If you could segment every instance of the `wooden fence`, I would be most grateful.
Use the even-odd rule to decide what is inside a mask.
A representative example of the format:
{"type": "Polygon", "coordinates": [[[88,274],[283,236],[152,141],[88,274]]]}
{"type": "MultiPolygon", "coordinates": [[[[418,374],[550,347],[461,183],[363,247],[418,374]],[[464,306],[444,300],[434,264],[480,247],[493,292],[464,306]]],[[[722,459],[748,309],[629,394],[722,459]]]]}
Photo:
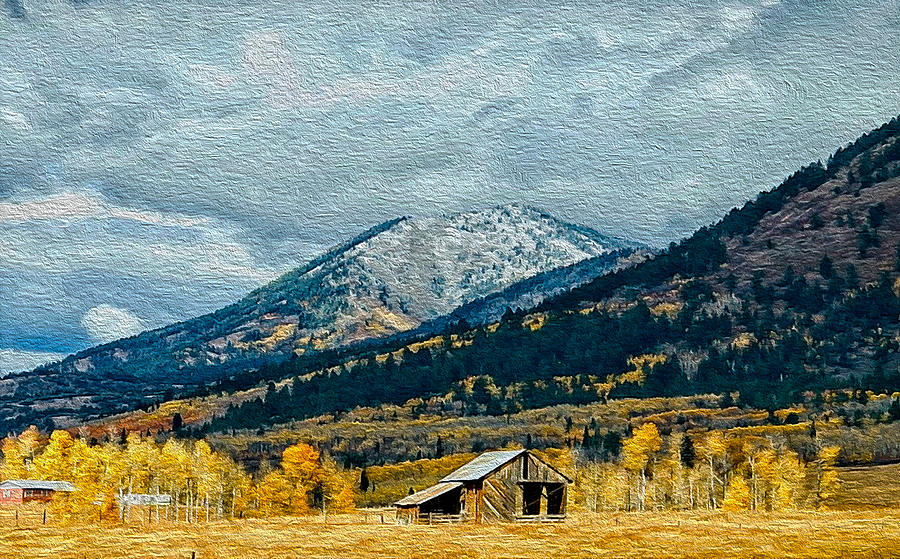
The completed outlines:
{"type": "Polygon", "coordinates": [[[452,514],[428,513],[420,513],[418,516],[418,524],[450,524],[463,522],[463,515],[459,514],[454,515],[452,514]]]}
{"type": "Polygon", "coordinates": [[[516,522],[522,522],[529,523],[527,522],[540,523],[553,523],[564,522],[566,519],[566,515],[562,514],[554,515],[547,514],[543,515],[521,515],[516,517],[516,522]]]}

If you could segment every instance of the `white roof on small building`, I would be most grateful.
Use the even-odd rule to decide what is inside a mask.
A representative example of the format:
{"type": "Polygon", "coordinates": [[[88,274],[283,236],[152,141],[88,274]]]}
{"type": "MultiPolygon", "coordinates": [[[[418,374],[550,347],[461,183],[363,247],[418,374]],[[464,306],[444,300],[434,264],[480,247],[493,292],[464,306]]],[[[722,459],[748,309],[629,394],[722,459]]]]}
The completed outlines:
{"type": "Polygon", "coordinates": [[[0,489],[6,488],[27,489],[38,489],[67,492],[72,492],[76,490],[75,486],[69,482],[65,481],[37,480],[18,480],[15,479],[3,481],[0,485],[0,489]]]}

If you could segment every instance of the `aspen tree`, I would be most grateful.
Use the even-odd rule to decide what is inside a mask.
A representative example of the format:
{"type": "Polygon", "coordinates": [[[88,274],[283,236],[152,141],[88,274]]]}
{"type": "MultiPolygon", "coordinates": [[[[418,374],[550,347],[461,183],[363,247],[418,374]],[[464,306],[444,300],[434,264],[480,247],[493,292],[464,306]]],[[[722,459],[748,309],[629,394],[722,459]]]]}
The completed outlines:
{"type": "Polygon", "coordinates": [[[803,479],[803,473],[800,463],[798,454],[788,450],[781,453],[778,457],[776,464],[776,476],[773,499],[774,507],[778,509],[787,509],[794,508],[796,504],[796,495],[797,489],[801,486],[803,479]]]}
{"type": "Polygon", "coordinates": [[[316,489],[320,489],[325,479],[325,473],[320,462],[320,454],[315,448],[304,443],[298,443],[285,449],[282,455],[282,462],[283,474],[292,486],[293,490],[290,499],[289,512],[296,514],[304,514],[308,512],[308,494],[316,489]]]}
{"type": "Polygon", "coordinates": [[[36,456],[34,460],[34,468],[39,477],[47,479],[71,480],[73,471],[72,451],[75,444],[71,434],[62,430],[57,430],[52,433],[48,444],[42,453],[36,456]]]}
{"type": "Polygon", "coordinates": [[[288,478],[281,471],[275,470],[266,474],[256,486],[256,490],[260,510],[264,517],[287,514],[296,506],[294,501],[296,488],[288,478]]]}
{"type": "Polygon", "coordinates": [[[742,472],[737,472],[729,478],[727,485],[728,489],[722,503],[722,509],[730,511],[748,510],[751,506],[751,491],[742,472]]]}
{"type": "Polygon", "coordinates": [[[767,510],[771,510],[775,507],[774,498],[775,489],[777,482],[777,457],[773,448],[762,448],[757,450],[753,453],[754,479],[753,507],[756,511],[761,507],[767,510]]]}
{"type": "Polygon", "coordinates": [[[184,520],[189,521],[189,512],[187,507],[189,503],[188,494],[188,481],[191,475],[189,455],[183,443],[173,438],[166,441],[161,451],[160,462],[163,477],[167,482],[169,492],[174,494],[174,519],[178,522],[182,496],[184,497],[185,511],[184,520]]]}
{"type": "Polygon", "coordinates": [[[769,447],[768,441],[760,437],[748,437],[743,440],[742,445],[742,451],[743,457],[746,462],[749,476],[750,501],[749,510],[757,510],[761,499],[760,493],[763,492],[762,483],[760,479],[759,462],[762,455],[769,447]]]}
{"type": "Polygon", "coordinates": [[[633,436],[623,443],[624,465],[627,470],[638,476],[638,504],[639,510],[645,510],[647,475],[647,471],[650,466],[653,456],[661,447],[661,438],[655,423],[648,422],[633,431],[633,436]]]}
{"type": "Polygon", "coordinates": [[[709,499],[709,505],[713,508],[717,508],[718,504],[716,483],[719,482],[723,488],[723,498],[725,482],[716,475],[717,465],[723,462],[726,458],[727,446],[724,436],[720,431],[711,431],[702,439],[699,449],[699,454],[707,465],[708,469],[709,499]]]}
{"type": "Polygon", "coordinates": [[[44,447],[46,443],[46,439],[37,429],[33,424],[17,437],[21,447],[22,451],[25,457],[26,471],[31,472],[33,469],[33,463],[40,449],[44,447]]]}
{"type": "Polygon", "coordinates": [[[0,471],[0,475],[4,479],[22,479],[27,477],[26,454],[18,438],[12,437],[3,438],[2,449],[4,460],[0,471]]]}
{"type": "Polygon", "coordinates": [[[828,446],[821,449],[818,454],[816,461],[816,472],[817,476],[816,483],[816,492],[817,504],[821,507],[825,507],[825,502],[835,496],[840,487],[841,482],[835,467],[836,462],[841,450],[839,446],[828,446]]]}
{"type": "Polygon", "coordinates": [[[677,435],[668,438],[666,442],[667,449],[664,453],[654,469],[653,484],[655,492],[660,494],[655,499],[656,506],[668,509],[681,508],[686,500],[682,494],[684,475],[680,457],[680,450],[682,435],[677,435]]]}

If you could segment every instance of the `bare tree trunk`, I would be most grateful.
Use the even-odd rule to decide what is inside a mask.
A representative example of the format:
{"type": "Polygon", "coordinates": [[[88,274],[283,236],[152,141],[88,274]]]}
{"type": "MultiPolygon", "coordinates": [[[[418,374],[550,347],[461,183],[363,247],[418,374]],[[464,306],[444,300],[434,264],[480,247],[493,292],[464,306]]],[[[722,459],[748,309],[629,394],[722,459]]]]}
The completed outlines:
{"type": "Polygon", "coordinates": [[[753,457],[749,456],[748,458],[750,466],[751,471],[752,485],[752,497],[751,506],[753,511],[757,510],[758,506],[758,499],[757,495],[758,491],[757,477],[755,471],[755,461],[753,457]]]}
{"type": "Polygon", "coordinates": [[[645,511],[646,489],[646,476],[645,471],[643,468],[641,471],[641,476],[639,494],[639,502],[638,507],[639,511],[645,511]]]}

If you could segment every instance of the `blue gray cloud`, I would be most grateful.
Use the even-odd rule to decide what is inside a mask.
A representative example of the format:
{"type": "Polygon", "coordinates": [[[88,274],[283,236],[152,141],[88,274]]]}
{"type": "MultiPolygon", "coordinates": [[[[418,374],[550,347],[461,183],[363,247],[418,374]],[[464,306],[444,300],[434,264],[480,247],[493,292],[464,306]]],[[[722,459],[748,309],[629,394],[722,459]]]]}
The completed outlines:
{"type": "Polygon", "coordinates": [[[608,233],[658,245],[680,238],[808,162],[900,112],[896,5],[872,0],[854,3],[763,0],[611,2],[402,2],[369,4],[344,2],[211,2],[7,0],[0,16],[0,345],[0,370],[23,366],[109,338],[209,311],[370,225],[402,214],[435,214],[521,201],[608,233]]]}

